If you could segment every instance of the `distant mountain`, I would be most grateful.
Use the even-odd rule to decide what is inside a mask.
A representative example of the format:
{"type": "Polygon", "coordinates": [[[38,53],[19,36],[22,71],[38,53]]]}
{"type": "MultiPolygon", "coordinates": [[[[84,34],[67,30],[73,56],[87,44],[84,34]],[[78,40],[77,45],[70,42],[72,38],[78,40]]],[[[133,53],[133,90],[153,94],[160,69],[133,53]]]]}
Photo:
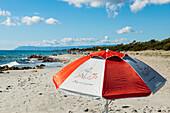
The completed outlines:
{"type": "MultiPolygon", "coordinates": [[[[45,47],[31,46],[20,46],[14,49],[15,50],[65,50],[75,48],[83,49],[84,48],[89,48],[97,46],[97,45],[89,45],[91,46],[63,46],[49,47],[45,47]]],[[[109,45],[98,45],[99,46],[111,46],[109,45]]]]}

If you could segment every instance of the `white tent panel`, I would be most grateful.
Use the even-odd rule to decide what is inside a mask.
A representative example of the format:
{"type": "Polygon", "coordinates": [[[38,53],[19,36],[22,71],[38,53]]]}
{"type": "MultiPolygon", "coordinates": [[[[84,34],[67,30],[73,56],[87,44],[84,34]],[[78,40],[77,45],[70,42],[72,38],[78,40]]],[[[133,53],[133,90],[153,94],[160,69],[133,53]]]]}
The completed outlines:
{"type": "Polygon", "coordinates": [[[166,80],[167,79],[165,79],[158,73],[150,67],[144,63],[136,59],[126,56],[122,59],[125,61],[130,65],[131,65],[133,69],[137,72],[146,84],[153,93],[155,93],[157,91],[165,84],[166,80]]]}
{"type": "Polygon", "coordinates": [[[103,79],[104,75],[105,61],[104,59],[98,59],[92,58],[90,59],[78,67],[63,83],[59,88],[60,91],[62,91],[70,93],[83,94],[85,96],[90,96],[96,98],[101,98],[102,96],[103,79]]]}

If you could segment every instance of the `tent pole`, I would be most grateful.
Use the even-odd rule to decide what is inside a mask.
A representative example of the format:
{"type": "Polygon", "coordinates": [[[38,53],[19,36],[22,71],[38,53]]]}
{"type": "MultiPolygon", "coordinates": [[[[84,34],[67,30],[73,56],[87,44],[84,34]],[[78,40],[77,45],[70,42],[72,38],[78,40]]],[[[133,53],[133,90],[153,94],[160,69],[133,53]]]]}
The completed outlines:
{"type": "Polygon", "coordinates": [[[108,100],[106,98],[106,103],[105,107],[106,113],[108,113],[108,100]]]}

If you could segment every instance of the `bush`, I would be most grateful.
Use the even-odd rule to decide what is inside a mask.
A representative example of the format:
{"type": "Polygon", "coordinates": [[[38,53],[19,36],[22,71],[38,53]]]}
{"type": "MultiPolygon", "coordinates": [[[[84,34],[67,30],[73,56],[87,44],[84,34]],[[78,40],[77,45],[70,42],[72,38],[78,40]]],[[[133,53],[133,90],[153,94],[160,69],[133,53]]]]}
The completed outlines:
{"type": "MultiPolygon", "coordinates": [[[[99,49],[104,50],[109,49],[115,51],[134,51],[149,50],[170,50],[170,38],[167,38],[167,39],[160,41],[153,39],[149,40],[151,41],[145,42],[136,42],[136,40],[135,40],[131,43],[127,44],[123,45],[125,44],[118,44],[115,46],[98,46],[90,48],[82,49],[80,50],[87,51],[85,50],[90,50],[97,51],[99,49]]],[[[73,49],[75,49],[74,47],[73,49]]]]}

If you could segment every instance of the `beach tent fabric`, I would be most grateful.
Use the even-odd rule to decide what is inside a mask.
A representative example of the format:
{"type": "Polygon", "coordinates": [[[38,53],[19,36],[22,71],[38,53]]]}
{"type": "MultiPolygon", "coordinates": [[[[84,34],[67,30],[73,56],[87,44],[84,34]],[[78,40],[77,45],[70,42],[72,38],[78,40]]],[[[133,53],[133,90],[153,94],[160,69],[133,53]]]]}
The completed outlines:
{"type": "Polygon", "coordinates": [[[108,99],[115,99],[133,97],[149,96],[152,92],[154,93],[157,91],[165,84],[166,80],[158,73],[150,67],[144,63],[136,59],[130,57],[126,54],[113,51],[109,50],[105,50],[103,51],[94,52],[89,55],[83,57],[71,63],[65,67],[53,76],[53,81],[57,89],[62,92],[74,94],[91,97],[97,99],[103,98],[108,99]]]}

